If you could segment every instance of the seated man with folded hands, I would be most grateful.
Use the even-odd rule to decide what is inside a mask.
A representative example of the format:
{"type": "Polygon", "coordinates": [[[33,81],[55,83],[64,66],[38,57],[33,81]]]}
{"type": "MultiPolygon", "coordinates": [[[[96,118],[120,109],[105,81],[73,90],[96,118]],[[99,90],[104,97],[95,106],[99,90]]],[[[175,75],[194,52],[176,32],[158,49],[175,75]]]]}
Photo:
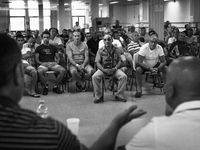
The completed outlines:
{"type": "Polygon", "coordinates": [[[107,75],[118,79],[118,83],[117,94],[115,98],[117,101],[126,102],[126,100],[124,97],[124,93],[127,81],[127,77],[125,73],[122,71],[120,69],[122,65],[119,49],[112,44],[112,39],[111,35],[107,35],[109,34],[105,35],[104,34],[103,40],[105,45],[98,50],[95,61],[97,65],[98,70],[96,71],[92,77],[93,87],[94,87],[95,99],[94,103],[98,103],[103,102],[102,92],[101,87],[101,81],[103,77],[107,75]]]}
{"type": "Polygon", "coordinates": [[[138,61],[136,65],[136,76],[137,90],[135,96],[136,98],[140,98],[142,95],[142,73],[146,71],[150,71],[152,73],[162,72],[165,71],[166,67],[166,62],[164,53],[163,48],[158,44],[158,37],[157,33],[153,33],[155,34],[150,35],[150,38],[149,43],[144,44],[140,49],[138,53],[138,61]]]}

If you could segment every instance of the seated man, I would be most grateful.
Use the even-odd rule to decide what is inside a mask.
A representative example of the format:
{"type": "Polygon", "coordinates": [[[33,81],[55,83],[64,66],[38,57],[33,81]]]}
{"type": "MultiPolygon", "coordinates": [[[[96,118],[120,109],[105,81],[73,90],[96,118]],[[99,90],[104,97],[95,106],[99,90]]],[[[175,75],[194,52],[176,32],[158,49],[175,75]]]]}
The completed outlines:
{"type": "Polygon", "coordinates": [[[184,56],[188,56],[192,55],[190,49],[190,45],[187,43],[186,42],[185,36],[186,36],[184,32],[180,32],[178,33],[178,37],[177,41],[173,42],[170,47],[169,52],[169,56],[175,59],[176,58],[184,56]]]}
{"type": "MultiPolygon", "coordinates": [[[[25,89],[25,94],[27,91],[29,95],[33,97],[40,97],[40,95],[36,94],[35,89],[35,88],[37,81],[37,73],[36,69],[32,66],[31,67],[30,61],[32,57],[32,54],[30,48],[25,48],[24,45],[24,36],[21,34],[20,34],[16,36],[16,40],[19,47],[21,51],[22,55],[22,62],[25,74],[29,75],[30,77],[31,75],[31,85],[30,90],[26,88],[25,89]],[[29,61],[29,62],[27,61],[28,59],[29,61]]],[[[29,40],[27,44],[25,43],[27,45],[31,44],[29,40]]],[[[25,86],[25,83],[24,84],[25,86]]]]}
{"type": "Polygon", "coordinates": [[[98,103],[103,102],[102,95],[101,84],[101,79],[106,75],[112,76],[118,79],[118,83],[117,94],[115,98],[117,100],[122,102],[126,102],[126,100],[124,97],[124,93],[127,81],[127,77],[125,73],[120,70],[122,62],[121,61],[121,56],[120,58],[121,53],[120,53],[118,48],[113,46],[112,43],[113,42],[112,39],[111,35],[107,35],[109,34],[105,35],[103,39],[105,46],[104,46],[98,50],[95,61],[97,64],[98,69],[92,77],[93,87],[94,87],[95,99],[94,103],[98,103]]]}
{"type": "Polygon", "coordinates": [[[90,64],[93,68],[95,65],[95,60],[96,54],[98,50],[98,45],[100,40],[96,32],[97,31],[91,31],[91,34],[92,38],[91,39],[87,41],[87,45],[89,50],[89,58],[90,64]]]}
{"type": "Polygon", "coordinates": [[[136,76],[137,90],[135,96],[136,98],[140,98],[142,95],[142,73],[146,71],[150,71],[152,73],[163,72],[165,68],[166,62],[163,49],[162,48],[158,43],[158,37],[157,33],[155,34],[150,35],[150,38],[149,43],[144,44],[140,49],[140,50],[138,53],[138,61],[136,65],[136,76]]]}
{"type": "Polygon", "coordinates": [[[79,30],[75,30],[73,33],[73,41],[67,45],[66,49],[66,53],[68,57],[70,65],[70,72],[72,76],[76,81],[76,90],[79,91],[86,91],[86,80],[88,80],[94,72],[94,70],[89,64],[89,53],[87,44],[85,42],[81,42],[81,33],[79,30]]]}
{"type": "Polygon", "coordinates": [[[141,129],[130,141],[127,145],[120,148],[117,150],[194,150],[199,149],[200,145],[199,138],[200,140],[200,135],[198,131],[200,130],[200,122],[199,118],[200,108],[200,91],[199,93],[200,85],[200,79],[199,81],[200,74],[200,70],[196,68],[200,68],[200,59],[190,56],[182,57],[174,60],[169,67],[165,75],[165,89],[166,111],[165,116],[154,117],[149,124],[141,129]]]}
{"type": "Polygon", "coordinates": [[[37,85],[38,77],[37,70],[35,68],[35,57],[34,53],[35,49],[35,42],[36,42],[35,38],[34,38],[30,36],[27,40],[28,40],[27,43],[24,44],[22,50],[21,49],[22,55],[22,61],[24,69],[24,73],[30,76],[31,76],[31,85],[29,93],[29,95],[36,98],[40,97],[40,95],[36,94],[35,89],[36,83],[37,85]]]}
{"type": "Polygon", "coordinates": [[[46,80],[44,76],[45,74],[48,70],[53,71],[54,71],[58,74],[55,85],[53,88],[53,91],[58,94],[62,94],[62,90],[61,92],[58,86],[60,82],[61,82],[63,78],[65,73],[65,69],[62,66],[58,65],[58,64],[60,60],[58,53],[58,49],[49,43],[50,38],[50,34],[48,31],[44,31],[42,34],[43,44],[37,47],[35,51],[36,61],[40,66],[38,68],[39,78],[41,82],[44,86],[43,95],[47,95],[48,93],[48,85],[46,80]]]}

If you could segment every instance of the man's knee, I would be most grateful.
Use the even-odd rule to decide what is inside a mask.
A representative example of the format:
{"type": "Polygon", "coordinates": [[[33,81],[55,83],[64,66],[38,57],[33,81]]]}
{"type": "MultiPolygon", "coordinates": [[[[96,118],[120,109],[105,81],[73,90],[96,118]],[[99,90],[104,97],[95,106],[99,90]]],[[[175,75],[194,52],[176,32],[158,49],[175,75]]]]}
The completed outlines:
{"type": "Polygon", "coordinates": [[[142,74],[143,70],[141,67],[136,67],[136,73],[142,74]]]}
{"type": "Polygon", "coordinates": [[[38,73],[39,75],[43,75],[45,71],[44,69],[40,68],[38,68],[38,73]]]}
{"type": "Polygon", "coordinates": [[[35,69],[34,68],[31,72],[31,76],[33,77],[37,76],[37,70],[35,69]]]}

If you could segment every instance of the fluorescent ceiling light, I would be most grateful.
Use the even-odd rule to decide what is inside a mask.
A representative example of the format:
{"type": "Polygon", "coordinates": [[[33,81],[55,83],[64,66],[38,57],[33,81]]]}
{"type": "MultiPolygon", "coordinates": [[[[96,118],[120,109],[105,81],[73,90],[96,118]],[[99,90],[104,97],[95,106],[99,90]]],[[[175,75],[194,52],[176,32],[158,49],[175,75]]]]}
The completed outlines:
{"type": "Polygon", "coordinates": [[[110,2],[110,4],[115,4],[119,2],[117,1],[114,1],[110,2]]]}
{"type": "Polygon", "coordinates": [[[69,5],[69,3],[64,3],[65,6],[69,5]]]}
{"type": "Polygon", "coordinates": [[[129,1],[135,1],[133,0],[126,0],[129,1]]]}
{"type": "Polygon", "coordinates": [[[98,5],[100,6],[104,5],[102,4],[102,3],[98,5]]]}

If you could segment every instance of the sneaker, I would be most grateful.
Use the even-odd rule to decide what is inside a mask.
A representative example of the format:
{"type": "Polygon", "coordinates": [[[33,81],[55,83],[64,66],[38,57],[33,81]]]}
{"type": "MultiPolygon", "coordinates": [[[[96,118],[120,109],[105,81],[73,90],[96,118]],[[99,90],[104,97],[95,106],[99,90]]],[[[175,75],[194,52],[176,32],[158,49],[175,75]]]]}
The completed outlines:
{"type": "Polygon", "coordinates": [[[128,101],[127,100],[118,96],[116,96],[115,99],[117,101],[124,102],[128,101]]]}
{"type": "Polygon", "coordinates": [[[82,88],[79,82],[76,82],[76,89],[78,92],[82,91],[82,88]]]}
{"type": "Polygon", "coordinates": [[[48,93],[48,87],[44,87],[43,91],[43,95],[47,95],[48,93]]]}
{"type": "Polygon", "coordinates": [[[140,98],[142,96],[142,92],[136,92],[135,95],[136,98],[140,98]]]}
{"type": "Polygon", "coordinates": [[[95,103],[99,103],[103,102],[103,98],[101,96],[99,99],[95,99],[94,102],[95,103]]]}
{"type": "Polygon", "coordinates": [[[82,90],[84,93],[87,89],[87,84],[85,80],[84,82],[84,87],[83,85],[82,90]]]}
{"type": "Polygon", "coordinates": [[[63,92],[57,87],[59,86],[57,86],[53,88],[53,92],[57,93],[58,94],[62,94],[63,92]]]}

